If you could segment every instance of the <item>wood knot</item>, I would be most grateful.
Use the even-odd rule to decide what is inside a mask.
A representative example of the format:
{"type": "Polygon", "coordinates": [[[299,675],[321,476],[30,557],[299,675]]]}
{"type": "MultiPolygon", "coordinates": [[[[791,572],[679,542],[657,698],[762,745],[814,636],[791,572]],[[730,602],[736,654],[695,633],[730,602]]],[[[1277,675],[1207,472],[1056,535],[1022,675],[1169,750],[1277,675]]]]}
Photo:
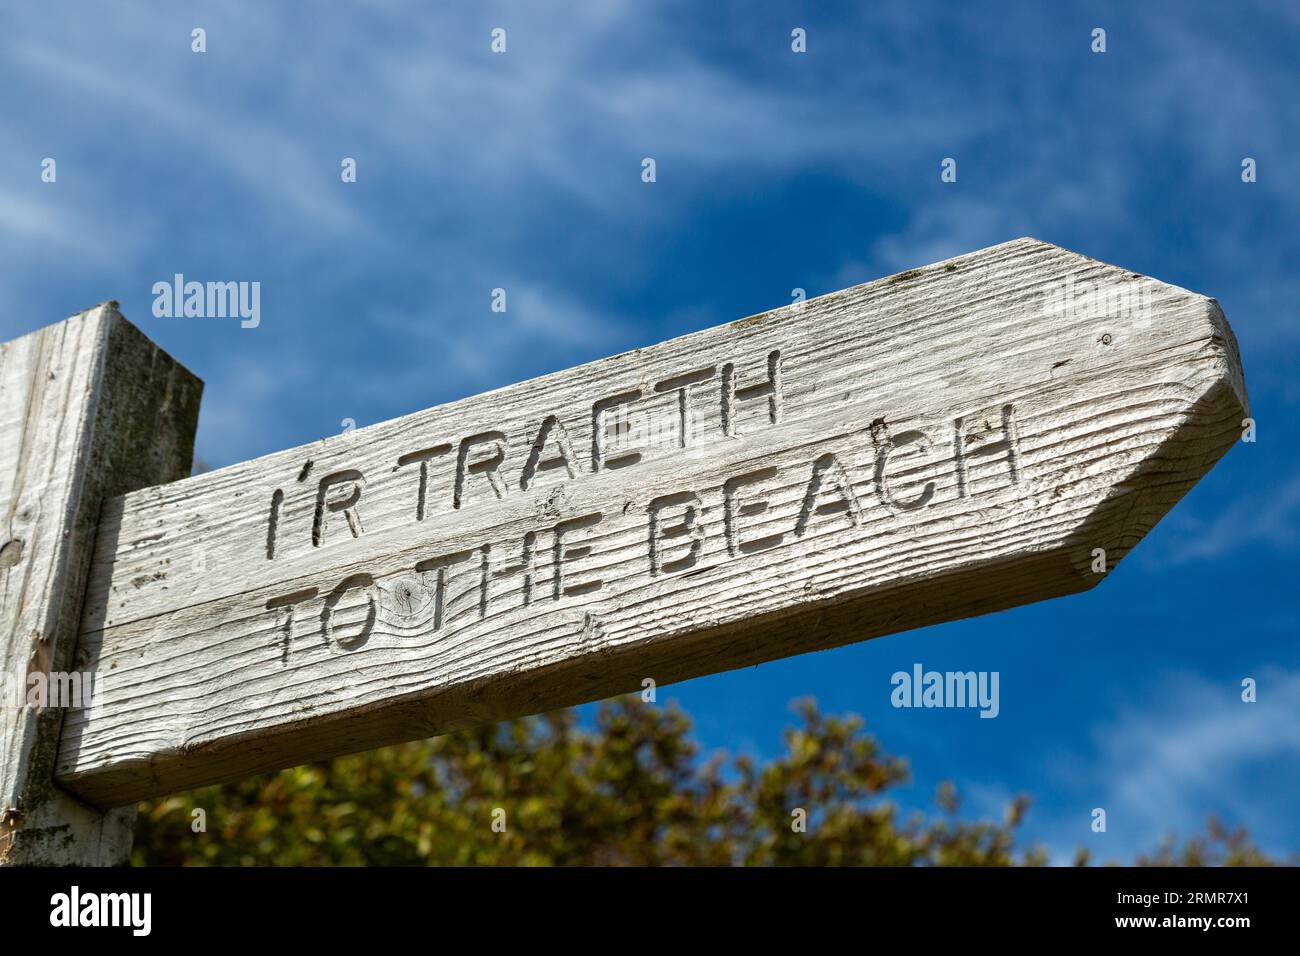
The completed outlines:
{"type": "Polygon", "coordinates": [[[387,589],[393,611],[402,618],[413,618],[420,614],[432,601],[434,596],[430,589],[417,577],[412,575],[405,575],[392,583],[387,589]]]}
{"type": "Polygon", "coordinates": [[[22,558],[24,550],[24,541],[20,539],[11,539],[0,547],[0,569],[7,570],[17,565],[22,558]]]}

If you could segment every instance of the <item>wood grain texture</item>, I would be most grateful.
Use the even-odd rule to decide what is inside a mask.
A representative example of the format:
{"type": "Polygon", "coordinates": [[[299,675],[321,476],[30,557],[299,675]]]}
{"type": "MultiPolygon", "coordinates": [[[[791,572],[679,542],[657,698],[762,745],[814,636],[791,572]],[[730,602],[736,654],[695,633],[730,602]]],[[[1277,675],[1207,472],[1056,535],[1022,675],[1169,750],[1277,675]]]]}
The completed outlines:
{"type": "Polygon", "coordinates": [[[810,301],[108,502],[94,556],[80,638],[87,665],[112,678],[109,706],[67,720],[56,772],[62,784],[103,806],[641,688],[644,678],[663,683],[1053,597],[1094,586],[1094,549],[1105,549],[1108,571],[1239,437],[1247,399],[1234,337],[1215,301],[1035,240],[1024,238],[810,301]]]}
{"type": "MultiPolygon", "coordinates": [[[[121,317],[113,302],[0,346],[0,550],[0,667],[13,679],[9,689],[26,689],[29,676],[75,671],[74,651],[99,508],[105,497],[188,474],[201,384],[121,317]]],[[[112,864],[124,862],[130,849],[134,809],[103,813],[54,786],[53,769],[64,710],[15,707],[6,699],[0,729],[0,862],[11,864],[112,864]]]]}

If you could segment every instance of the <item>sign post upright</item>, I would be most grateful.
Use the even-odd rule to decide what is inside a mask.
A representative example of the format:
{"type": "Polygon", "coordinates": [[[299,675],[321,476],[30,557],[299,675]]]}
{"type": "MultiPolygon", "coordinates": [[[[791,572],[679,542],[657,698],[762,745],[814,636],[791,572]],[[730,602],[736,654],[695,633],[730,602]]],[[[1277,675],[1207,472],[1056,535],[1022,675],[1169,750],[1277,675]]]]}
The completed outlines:
{"type": "Polygon", "coordinates": [[[202,384],[124,319],[111,301],[0,346],[0,577],[0,657],[6,694],[0,718],[0,864],[117,865],[129,859],[135,807],[103,810],[55,784],[54,769],[62,722],[70,707],[95,709],[96,684],[109,682],[85,668],[75,654],[86,582],[101,504],[107,497],[189,475],[202,384]]]}

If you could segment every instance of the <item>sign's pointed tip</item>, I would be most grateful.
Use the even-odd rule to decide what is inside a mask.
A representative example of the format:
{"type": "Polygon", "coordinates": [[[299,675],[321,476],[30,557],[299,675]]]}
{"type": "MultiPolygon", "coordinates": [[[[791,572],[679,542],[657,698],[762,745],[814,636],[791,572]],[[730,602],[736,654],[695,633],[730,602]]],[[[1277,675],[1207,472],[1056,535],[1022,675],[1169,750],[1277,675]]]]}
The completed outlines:
{"type": "Polygon", "coordinates": [[[1021,246],[1033,248],[1045,248],[1072,251],[1056,244],[1032,235],[1023,235],[1015,239],[1008,241],[1005,245],[1017,246],[1021,246]]]}

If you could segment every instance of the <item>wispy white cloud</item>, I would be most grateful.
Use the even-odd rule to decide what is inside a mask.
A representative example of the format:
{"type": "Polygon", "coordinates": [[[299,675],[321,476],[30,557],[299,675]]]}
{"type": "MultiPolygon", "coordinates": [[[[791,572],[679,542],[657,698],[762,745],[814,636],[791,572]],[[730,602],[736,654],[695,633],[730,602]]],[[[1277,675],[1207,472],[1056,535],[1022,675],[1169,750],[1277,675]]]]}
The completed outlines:
{"type": "MultiPolygon", "coordinates": [[[[499,368],[533,364],[538,353],[577,352],[595,358],[602,355],[628,331],[626,318],[608,315],[586,306],[581,300],[549,286],[521,278],[495,287],[486,276],[478,281],[484,299],[480,318],[469,320],[464,316],[446,315],[438,295],[428,295],[413,309],[382,308],[369,313],[366,322],[437,351],[438,389],[466,394],[499,384],[499,368]],[[493,288],[505,290],[505,311],[497,313],[486,308],[493,288]]],[[[430,384],[428,367],[421,366],[362,385],[389,394],[423,386],[427,393],[430,384]]]]}
{"type": "MultiPolygon", "coordinates": [[[[976,50],[998,50],[1007,67],[952,74],[948,54],[934,45],[931,16],[921,8],[860,9],[839,30],[814,32],[804,74],[771,67],[788,37],[755,13],[721,57],[665,13],[672,5],[613,0],[552,5],[438,6],[380,0],[347,12],[295,10],[242,0],[194,13],[124,1],[110,17],[86,17],[84,5],[53,2],[15,11],[7,33],[6,76],[41,99],[16,101],[5,121],[21,154],[31,154],[52,111],[67,142],[88,152],[78,171],[77,216],[43,196],[9,190],[0,195],[0,249],[17,273],[10,297],[61,257],[87,223],[120,223],[111,251],[82,265],[113,298],[177,255],[230,250],[248,278],[262,278],[265,262],[310,281],[315,288],[278,296],[282,308],[312,312],[367,278],[405,271],[443,302],[451,288],[508,286],[520,309],[503,320],[486,313],[470,340],[444,315],[411,312],[409,290],[380,284],[370,314],[381,330],[435,331],[465,388],[500,384],[542,349],[561,357],[618,337],[628,317],[608,317],[576,276],[583,253],[631,298],[637,282],[652,281],[654,249],[583,248],[580,237],[622,220],[680,236],[694,229],[707,193],[745,181],[776,192],[811,171],[889,203],[901,171],[956,156],[960,183],[905,205],[896,228],[864,220],[861,239],[830,258],[825,280],[851,284],[1025,234],[1043,235],[1043,225],[1107,236],[1130,231],[1133,198],[1147,180],[1150,144],[1113,136],[1105,150],[1091,148],[1106,129],[1087,129],[1061,104],[1056,45],[1006,42],[999,19],[970,11],[951,14],[947,28],[976,50]],[[135,183],[120,164],[90,162],[91,145],[118,138],[153,179],[135,183]],[[337,164],[347,154],[360,161],[357,189],[340,187],[337,164]],[[492,56],[486,30],[500,22],[509,28],[510,53],[492,56]],[[639,186],[640,160],[657,158],[661,180],[650,193],[639,186]],[[209,53],[189,54],[189,28],[200,22],[208,28],[209,53]],[[969,83],[978,111],[955,105],[954,83],[969,83]],[[1006,73],[1054,79],[1007,88],[1006,73]],[[537,245],[569,249],[544,268],[537,245]],[[862,55],[863,37],[889,38],[862,55]],[[1089,162],[1062,168],[1082,148],[1089,162]],[[140,195],[157,181],[159,196],[140,195]]],[[[1113,127],[1145,129],[1208,176],[1249,129],[1272,129],[1260,147],[1278,154],[1295,144],[1284,124],[1268,122],[1255,66],[1174,24],[1149,22],[1141,39],[1148,63],[1131,98],[1114,104],[1113,127]]],[[[1251,246],[1243,222],[1230,222],[1199,240],[1242,282],[1237,293],[1250,312],[1263,312],[1292,279],[1285,251],[1251,246]]],[[[1266,319],[1233,314],[1248,339],[1262,341],[1300,331],[1294,312],[1277,307],[1266,319]]],[[[427,381],[427,370],[400,361],[383,376],[389,390],[427,381]]],[[[1300,202],[1297,184],[1271,172],[1262,188],[1288,209],[1300,202]]],[[[818,209],[786,210],[792,228],[816,229],[818,209]]],[[[358,390],[376,389],[376,377],[357,376],[358,390]]]]}
{"type": "Polygon", "coordinates": [[[1157,565],[1174,566],[1196,561],[1213,560],[1249,549],[1267,549],[1274,552],[1294,552],[1300,542],[1300,474],[1279,484],[1259,486],[1241,494],[1224,508],[1219,509],[1212,518],[1203,519],[1190,512],[1183,512],[1159,555],[1148,556],[1147,560],[1157,565]]]}
{"type": "Polygon", "coordinates": [[[1266,850],[1285,856],[1298,850],[1284,842],[1292,832],[1291,796],[1256,784],[1259,768],[1287,766],[1300,775],[1300,672],[1270,665],[1240,676],[1257,680],[1258,702],[1243,703],[1238,681],[1215,682],[1190,674],[1171,675],[1150,693],[1114,709],[1091,728],[1091,752],[1057,755],[1047,767],[1053,785],[1051,804],[1033,828],[1051,849],[1055,862],[1068,862],[1077,846],[1087,846],[1100,859],[1130,860],[1133,849],[1153,850],[1166,835],[1189,836],[1203,831],[1207,815],[1215,813],[1233,824],[1245,824],[1266,850]],[[1090,833],[1091,813],[1096,806],[1106,810],[1106,834],[1090,833]]]}
{"type": "Polygon", "coordinates": [[[0,192],[0,218],[3,222],[5,231],[14,242],[46,241],[62,246],[69,251],[82,248],[93,233],[92,223],[89,219],[66,210],[55,208],[35,200],[9,192],[0,192]]]}
{"type": "MultiPolygon", "coordinates": [[[[33,72],[52,94],[59,92],[78,99],[93,97],[98,106],[129,115],[138,123],[143,120],[153,136],[182,147],[185,152],[222,168],[252,194],[293,216],[298,223],[333,232],[362,231],[364,224],[341,199],[338,189],[329,188],[338,177],[321,175],[321,153],[303,146],[272,117],[263,122],[249,120],[247,112],[213,111],[192,79],[173,74],[171,83],[158,83],[158,77],[126,70],[118,59],[70,59],[62,49],[36,44],[18,45],[14,63],[33,72]]],[[[113,204],[111,170],[91,170],[101,184],[100,201],[113,204]]]]}

